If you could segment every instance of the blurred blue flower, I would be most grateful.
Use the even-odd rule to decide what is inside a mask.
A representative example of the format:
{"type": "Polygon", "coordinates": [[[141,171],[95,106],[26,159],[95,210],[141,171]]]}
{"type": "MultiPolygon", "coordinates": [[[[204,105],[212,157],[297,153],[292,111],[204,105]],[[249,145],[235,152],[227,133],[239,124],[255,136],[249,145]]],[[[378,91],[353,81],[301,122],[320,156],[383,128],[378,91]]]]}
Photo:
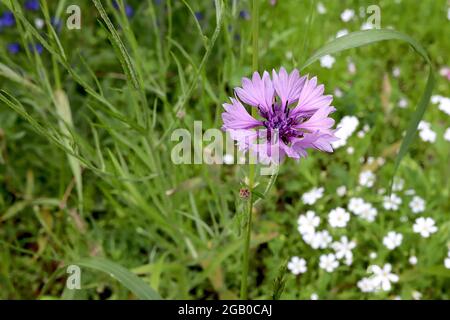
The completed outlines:
{"type": "Polygon", "coordinates": [[[40,56],[43,52],[43,46],[41,44],[37,43],[38,44],[31,44],[30,43],[29,48],[31,52],[37,52],[40,56]]]}
{"type": "Polygon", "coordinates": [[[38,11],[40,7],[39,0],[27,0],[24,5],[24,6],[27,10],[34,11],[38,11]]]}
{"type": "Polygon", "coordinates": [[[5,27],[10,27],[15,25],[15,18],[12,12],[10,11],[5,11],[0,18],[0,28],[5,27]]]}
{"type": "Polygon", "coordinates": [[[62,24],[61,20],[55,17],[52,17],[50,20],[51,24],[54,28],[56,32],[60,33],[62,29],[62,24]]]}
{"type": "Polygon", "coordinates": [[[250,20],[250,13],[246,10],[241,10],[239,14],[239,17],[245,20],[250,20]]]}
{"type": "MultiPolygon", "coordinates": [[[[124,1],[125,11],[126,16],[129,18],[131,18],[134,14],[134,10],[132,6],[126,3],[126,1],[124,1]]],[[[117,1],[115,0],[113,0],[113,7],[118,10],[119,10],[119,5],[117,1]]]]}
{"type": "Polygon", "coordinates": [[[196,19],[199,21],[203,20],[204,18],[204,16],[202,12],[198,11],[196,11],[195,14],[196,19]]]}
{"type": "Polygon", "coordinates": [[[16,54],[20,52],[20,44],[18,43],[9,43],[7,46],[8,51],[12,54],[16,54]]]}

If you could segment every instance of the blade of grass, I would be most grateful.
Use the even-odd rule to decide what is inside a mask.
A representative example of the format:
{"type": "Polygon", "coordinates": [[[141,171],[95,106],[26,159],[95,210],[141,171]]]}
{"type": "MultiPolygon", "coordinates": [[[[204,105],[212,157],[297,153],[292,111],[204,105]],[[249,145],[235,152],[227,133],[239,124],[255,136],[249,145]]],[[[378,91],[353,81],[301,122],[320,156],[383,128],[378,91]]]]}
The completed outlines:
{"type": "Polygon", "coordinates": [[[113,262],[103,258],[95,257],[91,257],[82,259],[71,264],[96,270],[107,274],[116,279],[140,299],[143,300],[162,300],[160,295],[137,276],[125,268],[113,262]]]}

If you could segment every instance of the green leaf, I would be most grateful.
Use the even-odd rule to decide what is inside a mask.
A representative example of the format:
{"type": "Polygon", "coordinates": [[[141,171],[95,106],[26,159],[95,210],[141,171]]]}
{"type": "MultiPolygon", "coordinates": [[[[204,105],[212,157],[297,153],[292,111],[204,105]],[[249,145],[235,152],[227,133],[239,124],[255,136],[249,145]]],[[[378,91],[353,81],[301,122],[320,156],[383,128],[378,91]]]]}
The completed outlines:
{"type": "Polygon", "coordinates": [[[92,1],[99,12],[103,21],[104,21],[109,32],[108,35],[114,48],[116,49],[121,64],[128,79],[132,84],[134,88],[138,90],[142,88],[138,78],[134,63],[127,50],[125,46],[113,24],[109,18],[100,0],[92,0],[92,1]]]}
{"type": "Polygon", "coordinates": [[[310,65],[325,55],[337,53],[349,49],[359,47],[378,42],[388,40],[398,40],[406,42],[425,60],[429,66],[429,73],[425,89],[408,126],[406,134],[403,140],[395,162],[393,178],[401,162],[414,138],[418,125],[424,114],[429,103],[434,86],[435,81],[433,67],[425,49],[419,43],[409,36],[400,32],[393,30],[375,29],[369,30],[354,32],[333,40],[315,52],[304,64],[301,69],[303,69],[310,65]]]}
{"type": "Polygon", "coordinates": [[[441,265],[436,265],[438,266],[434,266],[424,267],[420,268],[406,271],[400,276],[400,280],[403,282],[408,282],[413,281],[424,276],[432,276],[444,278],[449,278],[450,276],[450,270],[445,268],[445,266],[441,265]]]}
{"type": "MultiPolygon", "coordinates": [[[[69,100],[66,94],[63,90],[56,90],[54,93],[54,100],[57,114],[60,118],[58,122],[61,131],[66,137],[70,137],[71,135],[69,128],[73,130],[74,124],[73,126],[72,114],[70,105],[69,100]]],[[[77,192],[78,198],[80,202],[80,209],[82,209],[83,197],[83,189],[81,167],[80,163],[78,159],[68,154],[68,161],[74,176],[77,192]]],[[[67,148],[72,150],[74,154],[76,151],[71,144],[69,138],[63,140],[63,142],[67,148]]]]}
{"type": "Polygon", "coordinates": [[[262,193],[258,191],[254,190],[252,192],[255,197],[256,195],[256,197],[261,199],[265,199],[265,195],[262,193]]]}
{"type": "Polygon", "coordinates": [[[116,279],[133,293],[141,300],[162,300],[161,296],[154,290],[142,280],[137,276],[125,268],[115,263],[103,258],[93,257],[85,258],[73,263],[72,264],[100,271],[108,274],[112,277],[116,279]]]}

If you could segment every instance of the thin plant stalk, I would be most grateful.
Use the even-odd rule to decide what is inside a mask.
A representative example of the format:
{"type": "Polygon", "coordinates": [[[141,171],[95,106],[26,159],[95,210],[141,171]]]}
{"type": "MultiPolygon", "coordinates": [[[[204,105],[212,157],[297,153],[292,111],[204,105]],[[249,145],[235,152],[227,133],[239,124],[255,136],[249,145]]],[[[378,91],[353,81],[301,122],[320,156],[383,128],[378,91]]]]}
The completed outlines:
{"type": "MultiPolygon", "coordinates": [[[[246,231],[245,231],[243,259],[241,282],[241,290],[240,295],[242,300],[248,300],[248,282],[249,262],[249,258],[251,237],[252,223],[253,201],[254,200],[253,191],[255,176],[255,165],[251,158],[252,156],[250,153],[249,174],[249,184],[250,194],[248,199],[246,231]]],[[[258,71],[258,60],[259,48],[258,44],[259,30],[259,0],[253,0],[252,5],[252,67],[253,71],[258,71]]],[[[251,111],[253,117],[257,117],[257,110],[253,107],[251,111]]]]}

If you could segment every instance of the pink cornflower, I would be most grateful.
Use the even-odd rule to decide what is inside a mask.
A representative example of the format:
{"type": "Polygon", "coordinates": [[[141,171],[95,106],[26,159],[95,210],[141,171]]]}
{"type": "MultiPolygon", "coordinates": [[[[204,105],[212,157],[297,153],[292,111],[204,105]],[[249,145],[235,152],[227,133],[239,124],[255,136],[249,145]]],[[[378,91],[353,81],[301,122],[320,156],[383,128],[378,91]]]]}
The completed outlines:
{"type": "Polygon", "coordinates": [[[300,77],[299,71],[295,69],[289,74],[282,67],[278,73],[273,69],[272,79],[267,71],[264,72],[262,78],[258,72],[254,73],[252,79],[242,78],[242,87],[235,88],[235,98],[230,98],[232,102],[223,104],[225,111],[222,115],[223,123],[223,130],[229,133],[232,139],[236,141],[240,150],[245,152],[250,151],[263,163],[280,163],[286,156],[296,159],[307,156],[306,149],[311,148],[332,153],[331,142],[338,140],[335,136],[332,127],[335,121],[328,115],[336,110],[330,105],[332,101],[332,95],[324,95],[324,85],[318,85],[316,76],[310,79],[306,76],[300,77]],[[254,118],[246,110],[242,102],[257,109],[261,119],[254,118]]]}

